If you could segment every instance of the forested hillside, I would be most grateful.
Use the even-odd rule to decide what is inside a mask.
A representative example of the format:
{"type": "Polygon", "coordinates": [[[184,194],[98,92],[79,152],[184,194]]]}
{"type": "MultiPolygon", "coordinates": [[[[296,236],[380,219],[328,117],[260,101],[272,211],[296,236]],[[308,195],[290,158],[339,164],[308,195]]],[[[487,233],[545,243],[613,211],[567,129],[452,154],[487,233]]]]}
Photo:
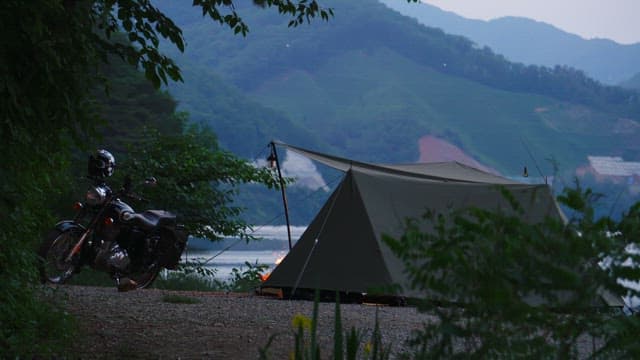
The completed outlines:
{"type": "Polygon", "coordinates": [[[634,90],[640,91],[640,73],[638,73],[634,75],[634,76],[620,84],[623,87],[631,89],[636,89],[634,90]]]}
{"type": "Polygon", "coordinates": [[[524,137],[547,173],[551,171],[542,159],[552,156],[563,170],[572,169],[585,162],[588,154],[618,154],[637,147],[637,134],[615,132],[616,124],[623,119],[638,120],[640,111],[637,92],[602,85],[576,70],[565,67],[550,68],[512,63],[487,48],[478,49],[467,39],[424,26],[372,0],[329,2],[337,15],[330,23],[316,23],[291,30],[282,28],[282,19],[264,14],[250,5],[236,9],[253,24],[246,38],[234,36],[199,21],[199,14],[164,1],[161,5],[183,28],[187,42],[187,51],[176,59],[185,70],[186,83],[169,89],[179,101],[179,107],[192,112],[192,119],[209,123],[218,134],[222,145],[245,156],[258,149],[272,137],[296,144],[320,149],[371,161],[414,161],[418,158],[417,143],[420,137],[429,134],[445,138],[459,146],[477,159],[507,175],[517,174],[530,159],[521,143],[524,137]],[[250,115],[253,125],[248,128],[243,121],[219,122],[216,101],[226,101],[226,110],[237,111],[239,105],[225,95],[235,94],[227,86],[236,87],[238,97],[261,107],[244,106],[239,115],[250,115]],[[225,97],[221,97],[211,86],[222,86],[225,97]],[[251,141],[237,141],[239,136],[251,141]]]}
{"type": "Polygon", "coordinates": [[[252,159],[264,150],[269,141],[273,139],[295,139],[306,144],[311,147],[320,147],[321,143],[317,137],[289,118],[284,112],[262,104],[231,83],[223,81],[211,68],[190,62],[183,65],[184,77],[184,83],[172,85],[171,92],[180,102],[179,110],[188,112],[192,120],[203,122],[211,126],[218,134],[220,143],[236,153],[247,158],[252,159]]]}
{"type": "Polygon", "coordinates": [[[109,63],[103,67],[103,72],[109,79],[106,93],[102,87],[96,89],[97,107],[101,117],[105,121],[98,127],[99,135],[93,147],[102,147],[110,149],[115,155],[122,156],[126,155],[126,144],[134,144],[144,136],[145,129],[155,129],[164,134],[180,134],[183,129],[183,120],[176,116],[177,103],[166,91],[162,92],[157,90],[144,76],[144,74],[117,58],[113,58],[109,63]]]}

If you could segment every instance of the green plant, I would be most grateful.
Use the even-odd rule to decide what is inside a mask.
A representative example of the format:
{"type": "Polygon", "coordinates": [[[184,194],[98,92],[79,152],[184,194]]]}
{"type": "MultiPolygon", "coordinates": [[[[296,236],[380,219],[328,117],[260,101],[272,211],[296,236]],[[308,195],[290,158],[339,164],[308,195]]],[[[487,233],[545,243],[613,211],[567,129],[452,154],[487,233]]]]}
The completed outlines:
{"type": "Polygon", "coordinates": [[[637,324],[619,313],[613,314],[600,296],[605,292],[616,298],[639,293],[622,286],[617,279],[640,279],[640,269],[622,265],[631,259],[638,265],[638,256],[625,251],[640,234],[638,206],[633,207],[619,224],[608,218],[595,219],[592,203],[598,195],[577,185],[576,189],[566,189],[558,199],[574,212],[569,223],[551,219],[538,224],[529,224],[521,219],[522,210],[519,204],[513,202],[510,211],[496,212],[474,209],[444,214],[426,214],[422,222],[409,219],[405,233],[400,239],[384,238],[386,242],[403,262],[412,282],[408,286],[425,294],[418,304],[420,311],[432,313],[437,319],[413,334],[411,343],[414,351],[411,358],[496,357],[576,358],[587,356],[638,356],[638,348],[632,340],[637,324]],[[578,344],[585,339],[591,339],[596,345],[590,355],[578,344]],[[619,230],[620,236],[610,236],[619,230]]]}
{"type": "MultiPolygon", "coordinates": [[[[59,293],[53,288],[37,288],[27,284],[28,288],[4,295],[3,304],[0,308],[0,358],[20,358],[22,354],[38,354],[47,358],[62,357],[70,355],[68,350],[77,333],[76,321],[70,314],[65,311],[59,293]]],[[[11,288],[0,284],[0,292],[11,288]]]]}
{"type": "Polygon", "coordinates": [[[264,264],[245,262],[246,267],[232,268],[231,277],[227,280],[221,280],[214,277],[218,269],[212,269],[197,263],[189,264],[182,266],[179,270],[168,272],[167,277],[159,277],[154,283],[155,288],[174,290],[220,291],[237,292],[249,292],[254,290],[261,282],[261,276],[269,266],[264,264]]]}
{"type": "MultiPolygon", "coordinates": [[[[105,84],[100,65],[106,63],[110,55],[119,56],[135,68],[144,70],[146,77],[158,88],[162,81],[181,79],[179,70],[172,60],[159,51],[160,37],[164,38],[181,50],[185,49],[181,30],[165,15],[148,1],[64,1],[35,0],[0,2],[0,22],[3,26],[0,36],[0,107],[2,114],[0,125],[3,158],[0,167],[0,266],[0,358],[49,356],[56,338],[62,342],[71,331],[65,314],[49,310],[48,304],[40,302],[36,271],[37,260],[33,255],[35,242],[54,221],[46,202],[60,195],[70,182],[65,171],[75,146],[83,149],[96,134],[96,124],[100,123],[92,93],[96,87],[105,84]],[[131,42],[118,44],[111,38],[121,31],[131,42]],[[44,334],[38,331],[56,325],[60,326],[44,334]]],[[[263,1],[261,5],[290,17],[292,27],[317,16],[327,21],[332,10],[323,8],[315,1],[263,1]]],[[[210,20],[227,26],[237,33],[246,33],[248,27],[235,11],[225,12],[231,2],[209,1],[196,2],[210,20]]]]}
{"type": "Polygon", "coordinates": [[[182,271],[170,271],[164,276],[159,276],[154,282],[152,286],[153,288],[169,290],[188,291],[214,291],[219,290],[215,283],[208,278],[191,273],[186,273],[182,271]]]}
{"type": "Polygon", "coordinates": [[[182,134],[164,134],[149,128],[145,137],[129,148],[128,157],[118,166],[124,169],[117,174],[121,176],[130,176],[135,179],[142,179],[153,175],[158,181],[155,187],[141,187],[135,191],[151,201],[145,207],[168,209],[179,215],[179,220],[191,236],[213,240],[218,240],[226,236],[237,236],[250,241],[250,226],[239,217],[243,209],[234,205],[234,198],[238,193],[240,184],[261,184],[270,189],[279,187],[277,176],[269,169],[256,167],[247,161],[219,148],[215,134],[209,128],[195,125],[185,125],[182,134]]]}
{"type": "MultiPolygon", "coordinates": [[[[365,359],[378,360],[389,359],[391,346],[383,346],[379,325],[378,316],[378,309],[376,309],[376,314],[374,328],[370,342],[362,343],[363,338],[361,330],[352,327],[349,332],[343,334],[340,304],[340,294],[336,291],[336,297],[334,315],[333,357],[335,360],[342,359],[353,360],[357,359],[361,347],[365,359]]],[[[301,314],[296,314],[292,320],[292,326],[294,330],[294,349],[290,358],[297,360],[316,360],[321,359],[321,351],[319,346],[317,333],[318,315],[318,307],[320,300],[320,292],[316,290],[315,294],[312,315],[311,319],[301,314]],[[305,331],[309,332],[308,337],[305,331]]],[[[277,334],[271,336],[265,346],[259,349],[260,359],[268,359],[268,348],[277,334]]]]}
{"type": "Polygon", "coordinates": [[[231,280],[221,282],[222,287],[229,291],[242,292],[253,291],[262,281],[261,275],[270,267],[265,264],[258,264],[257,262],[253,264],[247,261],[245,261],[246,270],[242,267],[232,269],[231,280]]]}
{"type": "MultiPolygon", "coordinates": [[[[220,280],[215,278],[218,269],[210,268],[197,263],[184,265],[179,269],[175,271],[168,271],[159,275],[152,285],[152,288],[169,290],[188,291],[218,291],[249,292],[255,289],[261,282],[261,276],[270,266],[263,264],[245,262],[246,267],[232,268],[231,278],[227,280],[220,280]]],[[[87,268],[80,273],[76,275],[70,280],[70,284],[76,285],[93,286],[103,286],[110,287],[115,286],[113,281],[106,273],[87,268]]]]}

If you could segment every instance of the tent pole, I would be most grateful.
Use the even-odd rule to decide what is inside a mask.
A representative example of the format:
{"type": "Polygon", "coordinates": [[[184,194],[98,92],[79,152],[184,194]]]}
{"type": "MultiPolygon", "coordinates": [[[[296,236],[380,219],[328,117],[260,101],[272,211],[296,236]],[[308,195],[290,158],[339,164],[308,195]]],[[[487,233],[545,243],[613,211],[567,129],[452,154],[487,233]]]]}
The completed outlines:
{"type": "Polygon", "coordinates": [[[273,141],[270,144],[272,153],[274,157],[279,179],[284,209],[287,228],[288,242],[289,246],[289,250],[291,250],[292,246],[290,223],[288,209],[288,205],[285,190],[285,186],[282,175],[279,161],[275,145],[273,141]]]}

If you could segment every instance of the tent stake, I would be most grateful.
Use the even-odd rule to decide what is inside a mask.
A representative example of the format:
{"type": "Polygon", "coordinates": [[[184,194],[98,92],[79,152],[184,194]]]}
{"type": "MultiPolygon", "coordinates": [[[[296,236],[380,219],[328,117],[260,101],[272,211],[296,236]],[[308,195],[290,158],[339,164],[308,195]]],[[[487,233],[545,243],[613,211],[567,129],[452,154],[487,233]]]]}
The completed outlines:
{"type": "Polygon", "coordinates": [[[288,209],[288,205],[285,190],[285,186],[282,175],[279,161],[275,145],[273,141],[270,143],[271,147],[271,151],[274,159],[278,174],[281,191],[284,209],[287,228],[288,242],[289,246],[289,250],[291,250],[292,246],[291,234],[289,216],[288,209]]]}

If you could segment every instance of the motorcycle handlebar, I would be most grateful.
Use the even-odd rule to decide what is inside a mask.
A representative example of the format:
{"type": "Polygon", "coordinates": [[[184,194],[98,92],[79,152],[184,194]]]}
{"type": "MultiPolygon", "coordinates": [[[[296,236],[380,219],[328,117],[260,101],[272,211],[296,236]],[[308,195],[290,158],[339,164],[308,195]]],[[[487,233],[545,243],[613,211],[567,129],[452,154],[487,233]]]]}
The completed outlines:
{"type": "MultiPolygon", "coordinates": [[[[127,197],[131,199],[148,203],[150,201],[143,197],[132,192],[132,184],[131,177],[127,175],[125,178],[123,186],[121,191],[121,195],[127,197]]],[[[155,186],[157,183],[157,179],[154,177],[150,177],[144,180],[143,185],[151,186],[155,186]]]]}
{"type": "Polygon", "coordinates": [[[147,203],[150,202],[149,200],[139,195],[131,193],[128,193],[124,195],[134,200],[135,200],[147,203]]]}

